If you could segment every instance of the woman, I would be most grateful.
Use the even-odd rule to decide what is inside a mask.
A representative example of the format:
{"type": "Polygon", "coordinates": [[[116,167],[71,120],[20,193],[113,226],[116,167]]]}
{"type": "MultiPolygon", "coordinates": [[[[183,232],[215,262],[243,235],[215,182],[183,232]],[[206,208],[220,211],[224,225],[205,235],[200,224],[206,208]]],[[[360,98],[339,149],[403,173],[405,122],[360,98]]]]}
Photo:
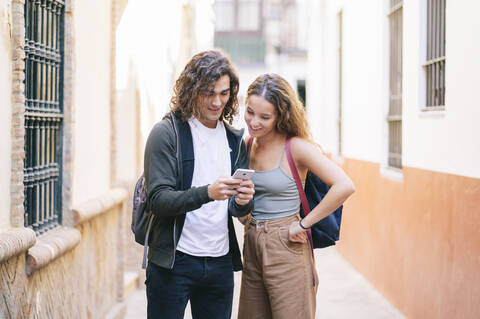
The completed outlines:
{"type": "Polygon", "coordinates": [[[315,318],[317,278],[310,246],[307,240],[306,229],[330,214],[344,202],[354,191],[354,187],[348,176],[335,164],[323,155],[311,139],[306,115],[302,104],[287,81],[275,74],[266,74],[258,77],[249,87],[247,93],[245,119],[252,142],[250,148],[250,167],[256,171],[252,179],[255,185],[254,208],[251,216],[245,221],[244,259],[238,319],[269,318],[280,319],[302,318],[315,318]],[[301,178],[303,182],[309,169],[331,187],[324,199],[302,220],[299,215],[300,197],[285,155],[285,144],[289,136],[291,152],[301,178]]]}

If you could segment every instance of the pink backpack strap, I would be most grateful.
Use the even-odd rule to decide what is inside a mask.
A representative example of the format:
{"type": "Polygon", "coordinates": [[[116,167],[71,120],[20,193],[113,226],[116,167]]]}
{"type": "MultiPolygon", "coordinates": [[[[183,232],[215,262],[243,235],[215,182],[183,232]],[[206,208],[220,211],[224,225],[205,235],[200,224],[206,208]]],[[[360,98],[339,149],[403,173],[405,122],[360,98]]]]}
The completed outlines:
{"type": "Polygon", "coordinates": [[[285,145],[287,158],[291,172],[296,183],[297,187],[300,197],[302,205],[305,215],[306,216],[310,213],[310,209],[307,198],[306,197],[301,180],[292,155],[291,152],[290,146],[291,138],[289,137],[286,141],[285,145]]]}
{"type": "MultiPolygon", "coordinates": [[[[310,209],[307,198],[304,191],[299,174],[294,161],[291,151],[290,147],[291,137],[288,137],[285,144],[286,154],[290,169],[295,180],[300,197],[302,205],[303,210],[306,217],[310,213],[310,209]]],[[[311,248],[312,252],[312,256],[314,257],[313,248],[313,240],[312,236],[311,229],[307,229],[307,233],[311,248]]]]}

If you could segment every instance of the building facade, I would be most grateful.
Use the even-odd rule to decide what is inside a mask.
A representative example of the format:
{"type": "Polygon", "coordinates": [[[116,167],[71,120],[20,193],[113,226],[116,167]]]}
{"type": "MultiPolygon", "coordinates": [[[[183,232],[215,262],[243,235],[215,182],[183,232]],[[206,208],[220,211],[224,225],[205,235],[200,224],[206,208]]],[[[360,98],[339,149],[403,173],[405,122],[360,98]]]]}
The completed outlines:
{"type": "Polygon", "coordinates": [[[116,170],[115,111],[116,101],[115,78],[115,29],[127,1],[1,0],[0,5],[1,42],[0,47],[0,87],[2,122],[1,128],[0,219],[0,318],[98,318],[119,317],[125,309],[123,279],[123,227],[127,195],[125,190],[116,186],[116,170]]]}
{"type": "Polygon", "coordinates": [[[223,49],[231,58],[238,71],[240,82],[239,97],[240,109],[237,126],[245,126],[243,116],[246,93],[248,86],[260,75],[266,73],[276,73],[284,77],[299,95],[303,102],[307,103],[306,96],[307,38],[307,33],[309,20],[308,16],[312,1],[308,0],[216,0],[214,4],[215,18],[214,46],[223,49]]]}
{"type": "Polygon", "coordinates": [[[186,62],[195,53],[213,46],[213,8],[210,0],[193,0],[178,2],[136,1],[118,0],[92,1],[28,0],[0,0],[0,107],[2,114],[0,128],[0,191],[0,318],[114,318],[123,317],[127,293],[143,283],[144,273],[141,269],[142,247],[135,243],[130,228],[131,194],[137,178],[143,169],[143,152],[145,140],[151,128],[168,111],[172,85],[186,62]]]}
{"type": "Polygon", "coordinates": [[[480,235],[477,230],[480,225],[480,144],[475,140],[480,134],[480,111],[476,105],[476,79],[479,71],[480,42],[475,32],[480,29],[480,24],[474,15],[480,8],[476,1],[414,0],[375,0],[369,1],[323,0],[314,3],[312,10],[307,83],[308,112],[315,138],[345,170],[354,181],[357,191],[345,206],[339,250],[375,287],[409,318],[476,318],[480,313],[478,298],[480,294],[480,235]]]}

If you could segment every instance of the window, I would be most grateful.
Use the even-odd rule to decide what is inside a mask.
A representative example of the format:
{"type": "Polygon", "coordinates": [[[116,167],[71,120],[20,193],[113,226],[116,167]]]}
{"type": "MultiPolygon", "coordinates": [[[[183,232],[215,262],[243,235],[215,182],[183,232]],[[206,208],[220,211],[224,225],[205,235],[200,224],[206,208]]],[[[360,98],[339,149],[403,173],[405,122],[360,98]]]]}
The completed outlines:
{"type": "Polygon", "coordinates": [[[389,110],[387,118],[388,124],[388,166],[401,169],[402,165],[401,161],[402,155],[402,50],[403,4],[402,0],[390,0],[389,21],[389,36],[390,40],[389,49],[390,53],[389,58],[389,110]]]}
{"type": "Polygon", "coordinates": [[[215,3],[215,12],[216,18],[215,22],[215,27],[217,31],[226,31],[224,32],[232,31],[234,28],[235,8],[233,0],[217,0],[215,3]]]}
{"type": "Polygon", "coordinates": [[[216,18],[214,44],[217,47],[224,49],[236,63],[263,63],[265,55],[265,41],[263,37],[261,7],[262,9],[262,0],[216,0],[214,6],[216,18]]]}
{"type": "Polygon", "coordinates": [[[260,8],[258,0],[239,0],[238,5],[238,22],[237,26],[239,30],[248,31],[257,31],[260,27],[260,8]]]}
{"type": "Polygon", "coordinates": [[[443,109],[445,105],[445,10],[446,0],[427,0],[427,27],[426,62],[424,66],[426,74],[426,109],[443,109]]]}
{"type": "Polygon", "coordinates": [[[64,2],[59,0],[25,0],[25,136],[24,184],[25,188],[25,226],[30,227],[39,235],[59,224],[61,220],[61,167],[63,108],[62,102],[63,96],[63,36],[64,2]]]}
{"type": "Polygon", "coordinates": [[[260,28],[261,17],[260,14],[260,0],[216,0],[214,6],[216,18],[216,23],[215,27],[217,32],[234,32],[238,31],[243,32],[258,32],[260,28]]]}

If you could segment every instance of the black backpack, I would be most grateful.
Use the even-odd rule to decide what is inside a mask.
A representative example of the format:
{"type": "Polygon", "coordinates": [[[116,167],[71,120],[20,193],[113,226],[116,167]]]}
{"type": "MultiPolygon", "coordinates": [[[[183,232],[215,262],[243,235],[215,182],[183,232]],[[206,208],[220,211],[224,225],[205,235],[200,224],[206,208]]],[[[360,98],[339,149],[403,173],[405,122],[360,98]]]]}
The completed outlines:
{"type": "Polygon", "coordinates": [[[148,240],[151,227],[153,223],[154,215],[150,212],[148,208],[147,197],[144,174],[143,173],[138,180],[135,186],[133,197],[133,205],[132,214],[131,229],[134,234],[136,242],[144,246],[144,251],[143,255],[142,268],[145,269],[146,267],[146,261],[148,245],[148,240]]]}
{"type": "MultiPolygon", "coordinates": [[[[142,174],[136,183],[133,196],[133,205],[132,214],[131,229],[135,237],[135,241],[144,247],[142,262],[142,268],[145,269],[147,261],[147,253],[149,241],[149,236],[155,217],[148,207],[147,189],[146,189],[144,173],[142,174]]],[[[177,131],[175,123],[175,116],[171,110],[170,112],[170,120],[175,134],[177,137],[177,131]]],[[[177,155],[177,161],[180,159],[177,155]]]]}
{"type": "MultiPolygon", "coordinates": [[[[286,154],[290,169],[295,180],[301,200],[301,205],[300,214],[302,218],[309,214],[310,210],[316,207],[329,191],[330,187],[326,184],[317,176],[313,173],[309,171],[306,177],[304,190],[290,149],[290,138],[287,138],[285,147],[286,149],[286,154]]],[[[313,248],[324,248],[335,244],[339,239],[341,221],[343,206],[342,204],[337,209],[327,216],[313,225],[307,232],[313,253],[313,248]]]]}

